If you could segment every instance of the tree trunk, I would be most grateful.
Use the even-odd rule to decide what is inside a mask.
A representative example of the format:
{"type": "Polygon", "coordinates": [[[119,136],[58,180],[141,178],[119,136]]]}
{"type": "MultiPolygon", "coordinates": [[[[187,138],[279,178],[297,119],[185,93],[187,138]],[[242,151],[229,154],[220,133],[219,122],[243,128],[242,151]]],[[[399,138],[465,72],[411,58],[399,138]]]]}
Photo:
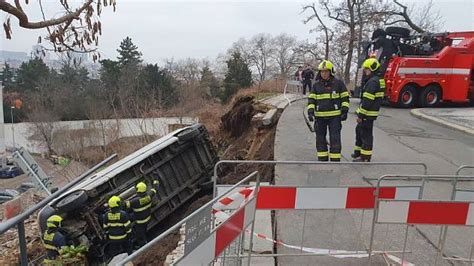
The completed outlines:
{"type": "Polygon", "coordinates": [[[350,37],[348,45],[348,52],[346,60],[345,68],[344,73],[344,80],[345,84],[349,84],[350,80],[350,73],[354,47],[355,37],[355,23],[354,12],[354,8],[353,4],[351,0],[347,0],[348,10],[349,8],[350,19],[350,23],[349,27],[350,33],[350,37]]]}
{"type": "MultiPolygon", "coordinates": [[[[362,50],[361,44],[363,36],[364,21],[363,20],[361,13],[361,7],[362,3],[360,1],[357,3],[357,14],[359,26],[358,30],[358,34],[357,53],[357,63],[358,65],[359,63],[359,57],[361,56],[362,50]]],[[[358,77],[359,75],[360,68],[357,64],[356,68],[355,76],[358,77]]],[[[357,83],[357,82],[358,81],[354,82],[357,83]]]]}
{"type": "Polygon", "coordinates": [[[326,40],[325,43],[325,59],[328,60],[329,58],[329,41],[330,43],[329,37],[328,30],[324,25],[325,35],[326,40]]]}

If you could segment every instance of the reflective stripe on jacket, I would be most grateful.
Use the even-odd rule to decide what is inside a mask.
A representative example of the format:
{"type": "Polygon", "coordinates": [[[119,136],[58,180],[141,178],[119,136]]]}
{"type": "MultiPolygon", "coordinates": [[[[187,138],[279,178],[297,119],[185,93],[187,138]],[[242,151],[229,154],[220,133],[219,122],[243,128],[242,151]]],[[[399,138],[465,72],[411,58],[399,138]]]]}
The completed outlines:
{"type": "Polygon", "coordinates": [[[130,218],[127,212],[121,210],[114,208],[108,212],[104,216],[103,223],[103,227],[105,230],[107,235],[110,240],[122,240],[128,237],[131,232],[131,225],[130,218]]]}
{"type": "Polygon", "coordinates": [[[153,187],[150,191],[142,193],[139,193],[127,203],[127,207],[131,207],[133,210],[134,214],[134,218],[137,224],[144,224],[148,222],[151,218],[152,199],[156,193],[156,191],[153,187]]]}
{"type": "Polygon", "coordinates": [[[65,246],[66,246],[66,239],[64,235],[62,233],[58,232],[58,228],[52,229],[54,230],[49,229],[45,231],[42,238],[43,244],[47,252],[46,253],[46,258],[49,259],[54,260],[59,254],[60,249],[65,246]]]}
{"type": "Polygon", "coordinates": [[[384,97],[385,89],[385,80],[374,74],[365,84],[362,90],[362,94],[361,101],[360,105],[356,111],[357,115],[361,118],[374,119],[374,120],[378,117],[380,108],[384,97]]]}
{"type": "Polygon", "coordinates": [[[349,94],[343,82],[336,78],[332,77],[328,80],[319,79],[313,86],[310,92],[308,99],[308,109],[314,109],[315,117],[324,118],[329,118],[339,116],[343,113],[348,112],[349,106],[349,94]]]}

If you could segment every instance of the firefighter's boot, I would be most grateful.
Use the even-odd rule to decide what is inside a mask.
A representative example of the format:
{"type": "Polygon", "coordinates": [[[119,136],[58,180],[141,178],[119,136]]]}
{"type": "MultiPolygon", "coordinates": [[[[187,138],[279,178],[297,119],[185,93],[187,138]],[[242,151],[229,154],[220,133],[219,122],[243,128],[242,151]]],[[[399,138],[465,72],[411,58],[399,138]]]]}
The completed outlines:
{"type": "Polygon", "coordinates": [[[359,157],[355,158],[352,162],[370,162],[370,158],[366,158],[359,157]]]}

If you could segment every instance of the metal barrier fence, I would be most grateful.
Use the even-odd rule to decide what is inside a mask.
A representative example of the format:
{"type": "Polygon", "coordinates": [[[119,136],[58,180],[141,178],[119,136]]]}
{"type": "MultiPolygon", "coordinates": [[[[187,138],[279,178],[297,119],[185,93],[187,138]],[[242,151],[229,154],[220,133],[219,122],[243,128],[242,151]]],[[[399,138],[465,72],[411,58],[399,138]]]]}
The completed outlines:
{"type": "MultiPolygon", "coordinates": [[[[380,186],[380,178],[378,178],[377,187],[332,187],[322,187],[306,186],[301,188],[285,186],[264,186],[258,189],[258,196],[256,205],[256,209],[288,210],[295,209],[309,210],[328,209],[334,210],[339,209],[374,209],[374,218],[370,235],[370,245],[367,251],[361,251],[355,254],[369,257],[369,262],[372,254],[402,253],[402,262],[407,252],[406,247],[406,242],[407,236],[404,240],[403,250],[385,251],[374,251],[373,246],[374,229],[380,200],[400,200],[409,201],[417,199],[422,199],[423,192],[426,180],[431,179],[453,182],[456,186],[459,181],[473,181],[471,176],[455,176],[399,175],[386,175],[391,181],[402,180],[410,181],[412,177],[418,177],[421,182],[421,186],[383,187],[380,186]],[[336,206],[334,199],[329,199],[330,207],[322,207],[316,203],[305,204],[301,199],[305,197],[304,194],[313,196],[317,194],[316,191],[320,193],[328,195],[335,192],[340,196],[342,192],[347,193],[337,201],[340,203],[345,201],[346,205],[336,206]],[[360,189],[365,193],[357,195],[365,205],[361,206],[353,205],[348,201],[349,195],[351,189],[360,189]],[[269,205],[265,198],[271,194],[276,195],[280,198],[279,204],[283,204],[283,206],[269,205]],[[283,196],[278,189],[295,190],[287,194],[293,196],[294,198],[283,196]],[[397,190],[403,191],[404,189],[412,192],[400,192],[405,198],[397,196],[397,190]],[[292,202],[293,206],[289,206],[284,200],[292,202]],[[322,191],[328,189],[333,191],[322,191]]],[[[252,161],[224,160],[219,162],[215,165],[213,181],[215,185],[218,178],[217,172],[220,165],[225,164],[265,164],[310,165],[341,165],[358,166],[365,165],[370,166],[391,165],[395,166],[402,165],[422,166],[426,175],[427,167],[425,163],[403,162],[383,162],[363,163],[296,161],[252,161]]],[[[203,210],[203,206],[198,210],[159,236],[127,258],[119,263],[119,266],[138,257],[147,249],[161,240],[167,235],[188,221],[199,212],[203,210]]],[[[345,252],[337,250],[340,253],[334,254],[330,254],[331,250],[326,254],[319,253],[315,252],[312,254],[301,253],[297,254],[252,254],[251,244],[248,250],[249,264],[251,256],[262,257],[303,256],[335,256],[354,255],[355,253],[350,251],[345,252]]],[[[243,237],[245,228],[240,231],[236,244],[235,253],[228,255],[227,258],[241,258],[244,256],[243,247],[244,242],[243,237]]],[[[248,176],[235,185],[228,191],[220,197],[216,197],[209,203],[204,205],[208,207],[217,202],[224,196],[234,189],[248,181],[254,176],[248,176]]],[[[252,229],[251,233],[250,242],[252,243],[254,235],[252,229]]],[[[301,252],[303,252],[303,243],[300,244],[301,252]]],[[[309,248],[305,248],[305,252],[311,252],[309,248]]],[[[325,200],[311,197],[312,200],[325,200]]],[[[408,224],[405,235],[408,236],[408,224]]],[[[362,216],[361,227],[362,231],[363,214],[362,216]]],[[[227,249],[228,245],[222,249],[221,250],[227,249]]],[[[216,195],[216,185],[214,192],[216,195]]],[[[225,261],[225,256],[221,261],[225,261]]]]}
{"type": "Polygon", "coordinates": [[[428,169],[427,164],[420,162],[330,162],[308,161],[300,161],[280,160],[276,161],[264,160],[221,160],[216,163],[214,167],[214,173],[213,180],[214,188],[213,197],[217,196],[216,195],[216,188],[218,176],[217,172],[219,167],[223,164],[256,164],[279,165],[332,165],[337,166],[337,165],[360,166],[416,166],[422,166],[424,171],[423,172],[426,176],[428,169]]]}
{"type": "Polygon", "coordinates": [[[464,169],[474,169],[474,165],[463,165],[459,167],[456,171],[455,175],[459,175],[460,172],[464,169]]]}
{"type": "Polygon", "coordinates": [[[302,85],[301,81],[293,80],[287,80],[285,86],[283,90],[283,94],[284,98],[289,102],[287,103],[291,105],[291,101],[288,97],[287,95],[288,91],[288,87],[289,85],[296,86],[297,90],[296,89],[296,93],[301,93],[300,90],[302,90],[302,85]]]}
{"type": "MultiPolygon", "coordinates": [[[[418,166],[423,168],[423,173],[427,175],[427,166],[425,163],[415,162],[374,162],[368,163],[362,162],[358,163],[348,162],[328,162],[306,161],[257,161],[259,160],[252,161],[230,160],[222,160],[217,163],[214,168],[214,198],[216,193],[218,174],[217,174],[219,166],[223,164],[250,164],[291,165],[332,165],[337,166],[341,165],[352,166],[366,166],[370,167],[379,166],[418,166]]],[[[359,229],[359,236],[362,229],[362,223],[364,219],[364,214],[367,209],[372,209],[373,207],[365,206],[358,209],[362,210],[361,225],[359,229]]],[[[265,256],[271,257],[292,256],[296,256],[303,253],[298,254],[265,254],[265,256]]],[[[304,227],[306,223],[306,210],[318,210],[318,208],[307,208],[304,212],[302,233],[304,236],[304,227]]],[[[262,187],[259,192],[259,199],[265,196],[265,190],[268,187],[262,187]]],[[[275,206],[269,206],[265,209],[270,209],[274,210],[291,209],[293,208],[275,208],[275,206]]],[[[424,184],[421,185],[418,198],[423,194],[424,184]]],[[[311,253],[313,254],[305,254],[305,256],[325,256],[321,254],[311,253]]],[[[257,205],[257,209],[264,209],[261,205],[261,201],[259,200],[257,205]]],[[[301,252],[303,252],[303,237],[300,245],[301,249],[301,252]]],[[[391,253],[400,253],[403,251],[391,251],[391,253]]],[[[344,189],[348,189],[348,187],[338,187],[344,189]]],[[[346,255],[353,255],[353,253],[346,253],[346,255]]],[[[368,188],[360,187],[362,189],[366,189],[368,188]]],[[[307,188],[312,189],[309,185],[307,188]]],[[[369,197],[365,197],[366,201],[369,197]]],[[[377,253],[385,253],[380,251],[377,253]]],[[[377,177],[372,179],[377,180],[377,177]]],[[[274,230],[277,227],[273,226],[274,230]]],[[[339,254],[344,256],[344,253],[339,254]]],[[[278,185],[273,187],[279,187],[278,185]]],[[[354,211],[356,208],[352,208],[354,211]]],[[[260,254],[255,256],[261,256],[260,254]]]]}
{"type": "Polygon", "coordinates": [[[117,156],[117,154],[113,154],[98,164],[88,170],[75,179],[40,202],[24,211],[24,212],[0,224],[0,234],[4,233],[12,227],[17,226],[20,252],[20,264],[24,266],[28,265],[27,248],[25,234],[24,221],[32,215],[36,211],[45,206],[50,202],[63,193],[78,183],[104,165],[117,156]]]}
{"type": "MultiPolygon", "coordinates": [[[[474,211],[474,202],[464,202],[456,201],[456,197],[457,185],[459,181],[474,181],[474,176],[458,176],[459,168],[455,175],[384,175],[378,178],[375,193],[375,206],[371,230],[369,248],[369,265],[372,261],[375,230],[375,224],[406,224],[405,237],[403,241],[402,264],[404,261],[407,242],[409,225],[423,224],[426,225],[441,225],[440,235],[438,241],[438,251],[436,255],[435,264],[436,264],[440,255],[442,256],[447,235],[447,226],[453,224],[449,217],[438,220],[434,217],[427,218],[423,217],[423,213],[414,213],[424,211],[425,206],[430,206],[434,208],[438,207],[442,209],[447,206],[452,207],[461,203],[471,204],[474,211]],[[450,201],[443,201],[423,200],[421,195],[418,201],[403,200],[383,199],[380,196],[381,183],[388,180],[391,181],[402,180],[406,181],[421,180],[423,186],[428,181],[451,182],[453,185],[450,201]],[[382,215],[380,214],[382,204],[382,215]]],[[[473,218],[472,224],[466,222],[463,224],[459,223],[456,225],[465,226],[474,226],[474,214],[472,214],[473,218]]],[[[469,260],[463,259],[472,263],[472,257],[474,248],[474,244],[471,250],[471,256],[469,260]]],[[[443,259],[452,260],[463,260],[458,258],[451,258],[443,257],[443,259]]]]}
{"type": "MultiPolygon", "coordinates": [[[[242,220],[243,226],[239,230],[238,235],[231,235],[230,238],[220,243],[216,243],[216,238],[220,237],[214,234],[219,234],[218,230],[223,227],[214,227],[214,219],[211,218],[212,210],[213,205],[236,188],[255,177],[256,179],[256,187],[255,185],[253,200],[255,200],[258,193],[260,183],[260,179],[257,172],[253,172],[253,173],[244,178],[219,197],[216,197],[173,226],[133,253],[122,260],[116,265],[123,265],[128,262],[129,262],[138,257],[144,252],[160,241],[165,237],[180,228],[184,224],[199,216],[204,215],[209,218],[206,223],[209,223],[210,228],[206,227],[204,237],[198,237],[202,242],[194,244],[193,249],[188,252],[187,253],[185,245],[185,256],[189,255],[195,250],[202,252],[204,257],[199,258],[207,261],[212,254],[212,260],[207,262],[210,263],[224,251],[231,243],[235,238],[245,233],[246,226],[245,219],[246,214],[242,216],[243,222],[242,220]],[[211,241],[214,239],[215,250],[213,249],[209,255],[209,249],[205,247],[199,247],[206,241],[211,241]]],[[[238,222],[232,221],[234,214],[229,217],[229,224],[223,223],[224,226],[229,226],[232,230],[238,222]]],[[[251,223],[251,232],[253,235],[253,229],[254,223],[252,218],[251,223]]],[[[191,265],[187,260],[181,262],[184,265],[191,265]]],[[[245,206],[250,205],[251,199],[249,199],[245,206]]],[[[250,250],[252,247],[252,238],[250,241],[250,250]]],[[[243,209],[243,212],[247,212],[247,209],[243,209]]],[[[250,266],[250,257],[248,260],[250,266]]],[[[226,234],[224,230],[222,234],[226,234]]],[[[255,212],[253,216],[255,218],[255,212]]],[[[203,264],[199,262],[198,264],[203,264]]]]}

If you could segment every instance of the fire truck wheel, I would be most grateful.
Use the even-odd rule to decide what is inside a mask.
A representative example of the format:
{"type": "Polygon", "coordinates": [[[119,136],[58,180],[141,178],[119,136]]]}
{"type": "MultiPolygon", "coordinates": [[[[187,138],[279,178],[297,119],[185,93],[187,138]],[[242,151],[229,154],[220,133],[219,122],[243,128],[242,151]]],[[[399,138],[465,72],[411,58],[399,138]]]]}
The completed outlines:
{"type": "Polygon", "coordinates": [[[403,87],[403,88],[400,92],[399,96],[399,100],[398,102],[399,106],[405,108],[409,108],[414,107],[416,102],[417,102],[417,92],[415,87],[411,85],[407,85],[403,87]]]}
{"type": "Polygon", "coordinates": [[[436,85],[429,85],[422,90],[420,94],[420,105],[423,107],[434,107],[438,105],[441,99],[441,92],[440,88],[436,85]]]}

